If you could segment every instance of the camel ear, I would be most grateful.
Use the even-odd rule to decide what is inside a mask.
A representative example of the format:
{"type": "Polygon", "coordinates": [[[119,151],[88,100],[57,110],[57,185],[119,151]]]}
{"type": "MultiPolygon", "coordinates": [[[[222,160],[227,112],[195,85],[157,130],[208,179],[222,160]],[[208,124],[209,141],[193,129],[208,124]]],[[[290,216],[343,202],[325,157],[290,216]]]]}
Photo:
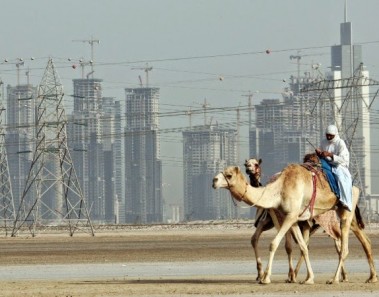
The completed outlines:
{"type": "Polygon", "coordinates": [[[258,164],[260,165],[262,163],[262,159],[259,159],[258,164]]]}
{"type": "Polygon", "coordinates": [[[237,173],[240,172],[240,168],[238,166],[234,166],[236,167],[234,168],[237,173]]]}

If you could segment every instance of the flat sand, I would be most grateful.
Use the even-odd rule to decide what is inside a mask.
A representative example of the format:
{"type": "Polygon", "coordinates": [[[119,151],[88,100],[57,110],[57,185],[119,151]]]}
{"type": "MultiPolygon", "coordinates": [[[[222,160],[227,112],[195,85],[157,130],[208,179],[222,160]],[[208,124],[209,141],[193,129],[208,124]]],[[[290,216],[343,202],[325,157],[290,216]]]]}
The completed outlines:
{"type": "MultiPolygon", "coordinates": [[[[255,259],[250,243],[250,238],[255,228],[250,224],[207,224],[199,226],[190,225],[135,228],[131,227],[114,230],[97,230],[94,237],[84,233],[77,233],[72,237],[64,232],[39,234],[35,237],[24,235],[15,238],[5,237],[0,238],[0,266],[4,268],[8,266],[32,267],[36,265],[128,263],[135,265],[146,263],[211,262],[227,262],[250,261],[253,274],[216,274],[206,275],[202,274],[162,276],[158,275],[145,277],[125,276],[106,278],[92,278],[35,279],[31,274],[30,279],[0,280],[0,296],[92,296],[187,296],[191,295],[212,296],[216,295],[233,296],[250,296],[254,295],[277,296],[293,295],[300,296],[379,296],[379,283],[369,284],[364,283],[370,274],[366,262],[363,274],[361,269],[349,268],[349,282],[329,286],[325,282],[333,276],[329,269],[315,273],[315,285],[289,284],[285,283],[286,274],[273,272],[270,285],[261,285],[256,282],[255,259]]],[[[311,238],[310,253],[311,260],[328,260],[337,258],[332,239],[320,231],[311,238]]],[[[359,242],[351,232],[348,261],[365,259],[365,255],[359,242]]],[[[260,244],[260,253],[266,264],[269,245],[274,234],[271,230],[263,234],[260,244]]],[[[372,242],[374,257],[379,254],[379,229],[374,226],[365,228],[372,242]]],[[[283,242],[276,253],[275,260],[280,261],[286,260],[283,242]]],[[[294,259],[299,255],[298,247],[294,244],[294,259]]],[[[297,279],[302,280],[306,277],[303,272],[297,279]]]]}

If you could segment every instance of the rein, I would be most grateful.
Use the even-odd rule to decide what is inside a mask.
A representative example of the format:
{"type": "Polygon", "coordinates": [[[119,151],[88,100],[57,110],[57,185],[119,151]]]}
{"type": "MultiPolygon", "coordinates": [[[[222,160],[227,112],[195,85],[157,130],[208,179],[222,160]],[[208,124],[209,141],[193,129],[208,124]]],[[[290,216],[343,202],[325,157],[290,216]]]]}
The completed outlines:
{"type": "Polygon", "coordinates": [[[313,188],[312,195],[309,204],[308,204],[300,215],[299,217],[301,217],[309,207],[311,216],[311,218],[313,213],[316,195],[317,189],[316,191],[317,180],[317,176],[316,178],[317,172],[318,171],[311,166],[312,165],[306,164],[302,164],[302,166],[310,171],[311,171],[312,176],[312,180],[313,188]]]}

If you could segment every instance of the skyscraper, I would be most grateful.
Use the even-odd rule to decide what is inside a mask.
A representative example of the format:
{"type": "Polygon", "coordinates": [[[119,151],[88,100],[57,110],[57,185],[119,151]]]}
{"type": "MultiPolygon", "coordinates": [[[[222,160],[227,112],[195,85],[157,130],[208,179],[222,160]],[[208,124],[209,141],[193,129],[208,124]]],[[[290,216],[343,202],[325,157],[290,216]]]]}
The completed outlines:
{"type": "Polygon", "coordinates": [[[160,150],[160,144],[158,131],[159,125],[158,113],[159,111],[159,88],[139,87],[141,88],[126,88],[126,115],[125,138],[125,180],[126,193],[125,204],[126,222],[131,223],[140,223],[161,222],[163,218],[162,191],[162,164],[159,158],[160,150]]]}
{"type": "Polygon", "coordinates": [[[183,131],[184,182],[184,220],[230,219],[238,216],[237,208],[234,206],[229,194],[225,191],[214,191],[211,186],[211,181],[215,173],[223,170],[226,166],[230,165],[237,164],[237,131],[232,129],[224,129],[211,125],[207,125],[195,130],[183,131]]]}
{"type": "Polygon", "coordinates": [[[102,113],[102,92],[101,79],[89,78],[85,79],[74,79],[74,108],[72,116],[71,139],[73,149],[73,153],[72,157],[79,177],[84,195],[86,197],[91,219],[96,220],[104,220],[105,214],[105,203],[104,172],[104,161],[102,132],[102,123],[101,119],[102,113]]]}
{"type": "Polygon", "coordinates": [[[37,88],[29,84],[13,86],[7,85],[7,104],[6,111],[7,119],[6,144],[8,159],[13,195],[15,202],[15,207],[18,208],[20,198],[24,189],[26,180],[30,167],[32,158],[32,154],[34,150],[35,128],[35,101],[37,94],[37,88]]]}
{"type": "Polygon", "coordinates": [[[114,223],[125,222],[125,215],[124,208],[125,202],[123,182],[122,147],[121,122],[121,109],[120,102],[110,97],[104,97],[102,104],[102,118],[101,116],[103,131],[104,169],[105,205],[105,221],[114,223]]]}
{"type": "Polygon", "coordinates": [[[335,115],[335,121],[341,133],[341,137],[346,140],[350,149],[351,159],[350,169],[355,180],[363,190],[363,194],[371,194],[371,165],[370,142],[370,123],[369,98],[369,86],[364,83],[362,79],[368,79],[369,75],[368,71],[363,69],[362,49],[361,45],[354,45],[352,35],[352,23],[347,21],[347,8],[345,3],[345,11],[344,22],[340,24],[340,45],[332,46],[331,51],[332,77],[337,77],[343,80],[351,79],[351,83],[345,84],[345,88],[336,91],[337,93],[333,94],[338,111],[335,115]]]}
{"type": "Polygon", "coordinates": [[[320,108],[325,109],[329,104],[316,105],[318,98],[316,93],[301,93],[298,91],[314,80],[315,76],[308,72],[304,76],[298,77],[290,76],[289,88],[283,92],[281,99],[264,99],[260,104],[255,106],[255,127],[250,128],[249,135],[250,157],[263,158],[263,172],[262,179],[264,183],[268,181],[270,176],[281,170],[289,163],[297,163],[302,162],[304,155],[314,151],[312,145],[317,146],[319,142],[320,136],[319,130],[322,121],[330,121],[331,117],[325,120],[324,116],[320,116],[320,108]]]}

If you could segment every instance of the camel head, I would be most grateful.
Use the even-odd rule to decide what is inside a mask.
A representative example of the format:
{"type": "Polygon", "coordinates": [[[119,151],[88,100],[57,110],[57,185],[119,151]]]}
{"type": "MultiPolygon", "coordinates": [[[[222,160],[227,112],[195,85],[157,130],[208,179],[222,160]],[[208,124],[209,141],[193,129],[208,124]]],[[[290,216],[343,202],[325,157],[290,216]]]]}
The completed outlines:
{"type": "Polygon", "coordinates": [[[261,173],[261,169],[260,164],[262,163],[262,159],[256,160],[258,159],[252,158],[251,158],[247,160],[246,159],[244,164],[246,172],[249,175],[254,175],[258,180],[260,177],[261,173]]]}
{"type": "Polygon", "coordinates": [[[309,163],[319,164],[320,162],[320,160],[316,153],[309,153],[305,155],[303,159],[303,162],[306,163],[308,162],[309,163]]]}
{"type": "Polygon", "coordinates": [[[250,186],[245,176],[242,172],[239,167],[235,166],[229,166],[220,173],[216,175],[213,179],[212,187],[215,189],[224,188],[229,190],[231,194],[235,199],[239,201],[243,201],[250,205],[253,204],[246,199],[245,195],[247,191],[250,186]]]}
{"type": "Polygon", "coordinates": [[[242,173],[239,167],[235,166],[229,166],[213,178],[213,182],[212,187],[215,189],[221,188],[225,188],[230,189],[234,187],[242,181],[244,185],[247,184],[246,178],[245,177],[242,173]]]}

